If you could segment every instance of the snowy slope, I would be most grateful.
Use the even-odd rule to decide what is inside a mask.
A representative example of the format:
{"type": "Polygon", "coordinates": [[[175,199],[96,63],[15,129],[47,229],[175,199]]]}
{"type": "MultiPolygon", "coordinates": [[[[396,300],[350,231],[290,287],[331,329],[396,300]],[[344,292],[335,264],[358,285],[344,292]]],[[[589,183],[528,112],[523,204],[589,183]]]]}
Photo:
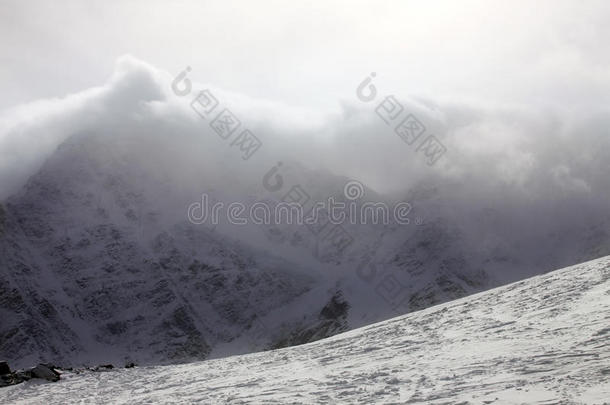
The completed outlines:
{"type": "Polygon", "coordinates": [[[0,402],[20,404],[79,403],[317,403],[538,403],[542,404],[569,403],[601,404],[610,402],[610,256],[594,261],[559,270],[305,345],[265,352],[181,365],[146,367],[105,372],[65,373],[59,383],[29,382],[0,390],[0,402]]]}

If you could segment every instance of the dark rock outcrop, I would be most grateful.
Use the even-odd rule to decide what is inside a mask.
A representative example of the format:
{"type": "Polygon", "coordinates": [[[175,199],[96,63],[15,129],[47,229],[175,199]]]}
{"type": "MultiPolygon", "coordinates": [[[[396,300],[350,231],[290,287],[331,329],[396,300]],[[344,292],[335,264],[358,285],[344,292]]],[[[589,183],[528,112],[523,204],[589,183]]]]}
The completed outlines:
{"type": "Polygon", "coordinates": [[[307,343],[329,337],[348,330],[347,316],[349,311],[350,305],[345,299],[341,291],[336,291],[332,297],[320,311],[316,319],[308,323],[292,327],[285,336],[275,341],[270,348],[275,349],[307,343]]]}
{"type": "Polygon", "coordinates": [[[60,374],[56,369],[56,367],[50,364],[40,364],[30,369],[12,372],[10,370],[7,363],[3,362],[6,367],[4,368],[0,365],[1,370],[3,371],[0,375],[0,387],[15,385],[29,380],[33,378],[37,378],[44,379],[48,381],[55,382],[60,380],[60,374]],[[6,369],[8,369],[9,373],[5,373],[6,369]]]}
{"type": "Polygon", "coordinates": [[[61,375],[51,366],[43,364],[39,364],[31,370],[31,374],[33,378],[39,378],[47,380],[53,382],[59,381],[61,375]]]}

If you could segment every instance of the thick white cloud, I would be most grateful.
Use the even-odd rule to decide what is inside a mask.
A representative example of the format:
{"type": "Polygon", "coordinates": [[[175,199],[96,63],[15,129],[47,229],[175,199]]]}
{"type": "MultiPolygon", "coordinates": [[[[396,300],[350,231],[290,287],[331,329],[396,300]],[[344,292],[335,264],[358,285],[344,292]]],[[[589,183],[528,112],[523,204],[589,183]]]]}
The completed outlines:
{"type": "MultiPolygon", "coordinates": [[[[210,189],[233,200],[261,190],[261,177],[278,161],[299,163],[304,166],[359,180],[390,198],[412,198],[416,215],[425,218],[441,217],[460,228],[460,240],[472,252],[480,249],[499,257],[518,258],[529,266],[560,266],[604,251],[589,251],[599,245],[602,250],[610,217],[607,205],[610,200],[610,136],[610,110],[602,106],[588,110],[568,108],[527,109],[488,105],[484,108],[464,103],[397,98],[407,112],[415,115],[448,149],[435,166],[427,166],[425,155],[405,143],[376,115],[375,108],[385,95],[380,89],[376,102],[344,101],[339,113],[321,113],[247,96],[194,82],[190,96],[178,97],[171,90],[172,75],[130,56],[124,56],[116,62],[115,71],[104,85],[58,99],[43,100],[6,110],[0,117],[0,198],[4,199],[15,193],[65,139],[74,134],[93,133],[121,146],[133,164],[144,168],[176,189],[185,191],[181,198],[194,198],[210,189]],[[189,102],[203,88],[210,89],[224,107],[229,108],[263,143],[263,147],[249,161],[243,161],[237,151],[210,130],[209,125],[192,110],[189,102]],[[431,190],[433,198],[420,199],[423,190],[431,190]]],[[[167,203],[175,211],[167,215],[184,219],[184,213],[176,201],[167,203]]],[[[160,199],[169,198],[162,189],[153,191],[160,199]]]]}
{"type": "MultiPolygon", "coordinates": [[[[403,191],[427,179],[438,182],[465,182],[464,187],[478,189],[503,187],[528,195],[606,194],[608,183],[606,179],[609,111],[601,106],[593,111],[562,109],[531,110],[489,106],[485,109],[457,103],[442,104],[397,98],[405,108],[403,116],[412,112],[426,127],[426,134],[435,134],[448,150],[434,167],[427,166],[425,155],[417,151],[417,144],[407,145],[374,111],[385,95],[380,91],[376,101],[367,104],[356,99],[343,103],[341,112],[323,114],[270,101],[256,99],[194,82],[191,95],[181,98],[171,92],[172,76],[132,57],[126,56],[117,61],[114,72],[105,85],[58,99],[43,100],[6,110],[0,118],[0,196],[5,197],[16,190],[40,165],[59,143],[74,133],[89,131],[104,133],[128,133],[134,126],[151,125],[151,132],[176,133],[176,143],[203,142],[204,148],[221,147],[211,139],[199,136],[203,121],[188,105],[200,89],[210,88],[222,104],[230,108],[266,145],[252,162],[263,170],[278,159],[292,159],[312,168],[323,167],[339,174],[360,179],[375,189],[384,192],[403,191]],[[164,123],[161,127],[155,127],[159,121],[164,123]]],[[[216,167],[219,172],[226,168],[216,167]]]]}

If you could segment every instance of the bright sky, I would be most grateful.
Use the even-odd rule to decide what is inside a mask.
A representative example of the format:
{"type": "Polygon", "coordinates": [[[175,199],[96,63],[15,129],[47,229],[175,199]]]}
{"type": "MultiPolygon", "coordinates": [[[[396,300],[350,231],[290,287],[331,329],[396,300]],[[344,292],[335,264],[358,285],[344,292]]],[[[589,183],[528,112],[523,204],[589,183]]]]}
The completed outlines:
{"type": "Polygon", "coordinates": [[[433,100],[457,100],[483,104],[554,105],[586,107],[610,103],[610,1],[332,1],[306,2],[265,1],[175,1],[34,1],[4,0],[0,6],[0,81],[3,91],[0,97],[0,109],[41,98],[58,97],[105,83],[118,56],[130,54],[174,75],[190,64],[194,79],[251,96],[314,109],[335,109],[342,99],[354,100],[354,87],[372,71],[377,72],[378,86],[401,97],[415,96],[433,100]]]}

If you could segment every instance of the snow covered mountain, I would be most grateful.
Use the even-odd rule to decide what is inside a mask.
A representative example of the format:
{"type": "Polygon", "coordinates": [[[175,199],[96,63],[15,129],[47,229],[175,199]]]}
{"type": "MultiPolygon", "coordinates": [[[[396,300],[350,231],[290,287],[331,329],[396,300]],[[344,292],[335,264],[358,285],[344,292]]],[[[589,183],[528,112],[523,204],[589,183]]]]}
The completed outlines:
{"type": "Polygon", "coordinates": [[[456,403],[514,404],[531,403],[566,403],[607,404],[610,398],[610,256],[556,271],[348,332],[316,342],[294,347],[183,365],[142,367],[105,372],[64,373],[58,383],[25,383],[0,390],[0,400],[5,403],[24,404],[49,404],[70,402],[129,403],[307,403],[456,403]]]}
{"type": "MultiPolygon", "coordinates": [[[[261,178],[249,182],[227,168],[222,179],[207,169],[217,151],[202,151],[208,159],[187,159],[186,149],[172,148],[166,133],[148,135],[145,124],[140,132],[105,134],[90,132],[78,133],[64,142],[16,196],[9,198],[0,211],[0,357],[19,367],[42,361],[65,365],[136,362],[142,364],[184,362],[305,343],[411,311],[420,309],[548,270],[552,260],[533,268],[531,263],[519,263],[517,252],[494,253],[466,243],[461,226],[435,207],[436,194],[412,191],[414,211],[425,214],[426,222],[407,226],[343,224],[352,241],[344,250],[334,250],[306,226],[280,224],[239,226],[226,223],[196,225],[187,221],[187,207],[204,192],[220,201],[265,201],[271,205],[280,201],[285,190],[274,194],[261,187],[261,178]],[[500,277],[511,265],[512,278],[500,277]]],[[[314,172],[294,163],[284,176],[287,182],[302,184],[316,201],[332,196],[345,199],[342,189],[347,179],[327,173],[314,172]]],[[[367,188],[365,195],[370,201],[390,201],[367,188]]],[[[597,237],[587,247],[599,246],[597,237]]]]}
{"type": "MultiPolygon", "coordinates": [[[[154,199],[168,190],[155,179],[142,183],[149,172],[124,156],[108,149],[99,152],[99,137],[79,136],[65,143],[18,195],[8,201],[4,209],[0,242],[0,306],[2,321],[0,328],[0,355],[19,366],[42,359],[63,364],[77,364],[110,361],[169,362],[206,358],[218,342],[229,342],[249,330],[255,335],[248,344],[235,350],[247,351],[257,346],[256,336],[268,336],[260,318],[294,300],[315,286],[315,272],[262,251],[253,250],[208,229],[189,224],[181,205],[175,220],[167,199],[154,199]]],[[[299,315],[319,314],[337,291],[319,293],[319,300],[299,315]]]]}
{"type": "MultiPolygon", "coordinates": [[[[409,225],[352,223],[350,216],[342,226],[350,242],[338,249],[326,228],[281,223],[237,225],[222,220],[217,224],[195,224],[188,220],[189,208],[206,194],[211,201],[278,204],[298,185],[309,195],[309,204],[332,197],[346,202],[344,187],[351,179],[324,168],[314,169],[292,152],[309,139],[274,137],[250,162],[240,158],[187,103],[170,93],[170,81],[148,65],[126,57],[106,86],[61,101],[54,119],[3,122],[4,139],[40,141],[49,158],[39,167],[27,161],[20,176],[31,176],[24,186],[0,205],[0,357],[17,368],[45,360],[62,366],[105,363],[165,364],[206,359],[304,343],[610,253],[607,207],[588,209],[587,196],[575,202],[566,198],[531,206],[521,203],[494,210],[496,199],[474,204],[460,181],[449,182],[438,176],[422,177],[420,183],[394,195],[382,195],[363,184],[363,195],[356,204],[409,202],[412,206],[409,225]],[[281,157],[283,165],[274,175],[281,176],[283,186],[269,188],[266,180],[281,157]]],[[[264,126],[266,105],[246,100],[215,91],[237,114],[255,118],[252,128],[287,130],[280,125],[264,126]]],[[[508,188],[496,200],[510,197],[519,190],[508,188]]],[[[292,126],[299,114],[289,115],[292,126]]]]}

